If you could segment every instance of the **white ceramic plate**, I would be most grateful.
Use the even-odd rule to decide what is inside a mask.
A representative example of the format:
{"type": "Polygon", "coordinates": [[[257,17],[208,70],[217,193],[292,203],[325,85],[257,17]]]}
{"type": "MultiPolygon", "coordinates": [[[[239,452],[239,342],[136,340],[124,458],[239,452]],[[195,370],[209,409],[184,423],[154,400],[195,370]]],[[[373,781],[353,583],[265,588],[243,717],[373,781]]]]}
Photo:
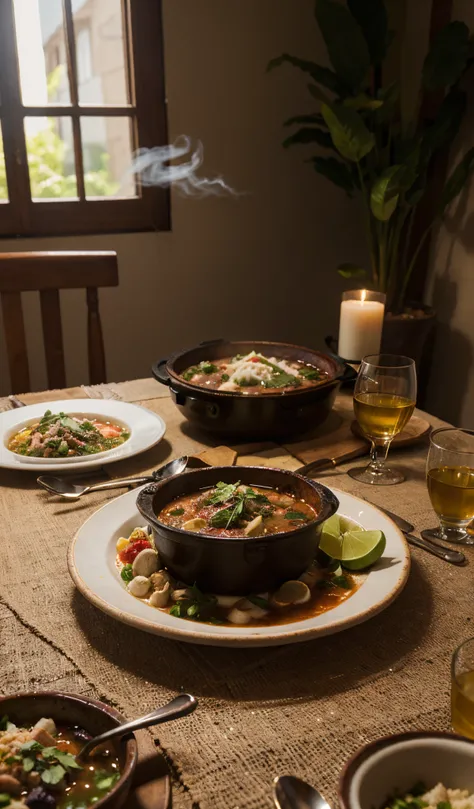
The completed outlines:
{"type": "Polygon", "coordinates": [[[135,505],[137,490],[132,491],[103,506],[85,522],[71,542],[68,553],[69,572],[80,592],[97,607],[118,620],[151,633],[187,642],[219,646],[268,646],[304,641],[317,636],[332,634],[369,619],[384,609],[399,595],[407,580],[410,567],[409,550],[403,535],[386,515],[375,507],[356,497],[333,489],[340,502],[339,513],[356,521],[366,529],[381,529],[385,534],[387,542],[384,555],[365,577],[361,585],[354,595],[333,609],[315,617],[283,625],[254,627],[226,627],[194,622],[172,616],[151,607],[128,593],[116,569],[116,541],[121,536],[128,536],[132,529],[144,523],[135,505]]]}
{"type": "Polygon", "coordinates": [[[75,399],[67,399],[27,406],[0,413],[0,467],[29,471],[71,471],[75,469],[85,470],[130,457],[149,449],[160,441],[165,432],[166,426],[161,417],[148,410],[137,405],[115,400],[75,399]],[[127,427],[130,432],[130,438],[117,448],[92,455],[66,458],[46,458],[28,457],[17,454],[8,449],[8,443],[12,435],[19,431],[21,427],[38,420],[48,409],[55,413],[62,411],[68,414],[86,417],[98,417],[127,427]]]}

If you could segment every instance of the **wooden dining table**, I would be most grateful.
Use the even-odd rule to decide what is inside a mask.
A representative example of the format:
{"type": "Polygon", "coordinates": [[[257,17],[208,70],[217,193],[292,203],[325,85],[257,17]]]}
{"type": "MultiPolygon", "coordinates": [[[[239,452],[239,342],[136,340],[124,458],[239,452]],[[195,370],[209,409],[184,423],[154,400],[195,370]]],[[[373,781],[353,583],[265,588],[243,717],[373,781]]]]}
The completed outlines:
{"type": "MultiPolygon", "coordinates": [[[[177,809],[261,809],[272,806],[272,782],[275,775],[294,774],[316,785],[335,806],[340,770],[360,746],[383,735],[414,729],[449,730],[450,658],[456,646],[474,633],[473,549],[465,548],[469,564],[458,568],[417,549],[411,549],[412,565],[408,583],[394,604],[369,621],[337,634],[290,646],[244,649],[197,646],[146,634],[99,611],[76,591],[66,566],[66,552],[73,535],[94,511],[120,494],[116,491],[99,492],[74,503],[61,501],[38,487],[35,472],[0,469],[0,677],[2,694],[44,689],[81,694],[108,701],[130,719],[148,711],[184,690],[198,697],[199,708],[191,717],[139,733],[141,762],[137,784],[127,806],[165,807],[169,786],[177,809]]],[[[159,414],[167,424],[166,434],[157,446],[138,456],[105,466],[100,473],[104,478],[149,472],[178,454],[201,454],[223,443],[193,430],[173,404],[167,390],[150,378],[126,382],[17,395],[24,404],[90,397],[134,402],[159,414]]],[[[391,452],[390,460],[406,472],[405,483],[388,487],[366,487],[346,475],[353,461],[317,475],[322,482],[389,509],[415,525],[415,532],[435,524],[425,484],[426,440],[391,452]]],[[[337,398],[330,427],[306,439],[283,444],[272,442],[233,446],[239,464],[250,462],[292,469],[331,451],[331,434],[338,445],[357,440],[349,435],[351,396],[345,392],[337,398]]],[[[417,416],[439,427],[440,420],[419,412],[417,416]]],[[[0,399],[0,411],[12,408],[10,399],[0,399]]]]}

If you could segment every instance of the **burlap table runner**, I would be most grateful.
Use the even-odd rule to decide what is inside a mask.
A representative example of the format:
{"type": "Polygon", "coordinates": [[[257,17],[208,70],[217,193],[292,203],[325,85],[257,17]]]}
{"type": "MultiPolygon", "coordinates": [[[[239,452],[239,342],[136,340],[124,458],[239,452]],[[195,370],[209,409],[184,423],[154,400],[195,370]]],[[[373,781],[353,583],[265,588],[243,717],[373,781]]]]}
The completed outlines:
{"type": "MultiPolygon", "coordinates": [[[[182,688],[198,696],[201,706],[191,718],[164,726],[153,733],[168,761],[174,781],[174,802],[178,809],[258,809],[271,806],[271,780],[276,774],[293,773],[311,781],[334,802],[339,769],[360,744],[387,733],[413,728],[449,728],[449,660],[454,647],[472,633],[472,566],[458,569],[415,549],[412,572],[406,589],[390,608],[369,622],[341,634],[300,645],[270,649],[235,650],[190,646],[140,633],[100,613],[76,592],[66,570],[66,547],[83,520],[114,494],[97,494],[74,505],[53,500],[35,486],[33,474],[0,471],[0,507],[2,516],[1,595],[4,613],[0,610],[2,681],[4,692],[17,690],[19,682],[44,682],[43,670],[53,682],[51,667],[62,661],[56,678],[78,692],[87,690],[108,700],[131,717],[154,707],[182,688]],[[11,620],[15,619],[22,631],[12,634],[11,620]]],[[[424,481],[425,447],[405,451],[395,459],[406,471],[409,479],[399,486],[369,490],[344,474],[345,466],[321,478],[333,486],[366,497],[413,521],[418,528],[434,524],[424,481]]],[[[134,469],[148,469],[177,453],[202,451],[206,444],[181,423],[178,413],[167,397],[140,401],[163,416],[169,425],[165,439],[156,449],[133,461],[134,469]]],[[[262,449],[247,448],[247,454],[265,458],[267,463],[299,465],[283,448],[268,446],[262,449]]]]}

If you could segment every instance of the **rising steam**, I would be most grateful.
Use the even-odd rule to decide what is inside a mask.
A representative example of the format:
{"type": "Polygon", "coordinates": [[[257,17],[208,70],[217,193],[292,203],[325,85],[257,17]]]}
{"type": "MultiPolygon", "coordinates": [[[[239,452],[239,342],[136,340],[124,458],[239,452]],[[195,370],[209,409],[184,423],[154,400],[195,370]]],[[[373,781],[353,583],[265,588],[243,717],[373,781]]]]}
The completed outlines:
{"type": "Polygon", "coordinates": [[[235,196],[239,194],[225,182],[223,178],[219,176],[212,178],[198,177],[196,173],[203,161],[203,147],[201,142],[197,141],[194,151],[191,145],[191,140],[188,136],[182,135],[177,138],[173,144],[151,148],[140,148],[135,152],[129,172],[136,176],[138,184],[145,186],[151,186],[165,188],[174,187],[187,196],[217,196],[224,192],[235,196]],[[171,165],[170,161],[178,160],[186,156],[190,159],[171,165]]]}

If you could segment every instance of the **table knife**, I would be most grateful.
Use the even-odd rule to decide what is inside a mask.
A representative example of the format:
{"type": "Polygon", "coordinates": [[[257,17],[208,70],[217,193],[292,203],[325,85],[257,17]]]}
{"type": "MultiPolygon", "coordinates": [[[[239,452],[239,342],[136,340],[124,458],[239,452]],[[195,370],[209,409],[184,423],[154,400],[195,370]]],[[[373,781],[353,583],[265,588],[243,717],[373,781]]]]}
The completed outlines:
{"type": "Polygon", "coordinates": [[[435,556],[453,564],[461,566],[467,564],[467,559],[465,555],[459,551],[454,550],[437,541],[420,538],[412,534],[414,526],[403,518],[388,510],[380,506],[375,506],[390,517],[397,526],[404,534],[409,544],[425,550],[435,556]]]}

